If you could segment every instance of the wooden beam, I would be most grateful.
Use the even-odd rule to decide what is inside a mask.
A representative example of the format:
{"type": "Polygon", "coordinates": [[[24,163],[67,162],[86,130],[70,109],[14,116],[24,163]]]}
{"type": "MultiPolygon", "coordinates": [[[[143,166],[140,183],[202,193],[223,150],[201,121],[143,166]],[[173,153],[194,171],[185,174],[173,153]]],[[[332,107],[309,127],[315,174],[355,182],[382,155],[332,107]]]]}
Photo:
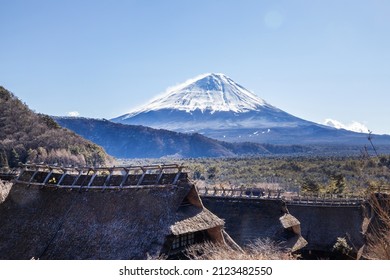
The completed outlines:
{"type": "Polygon", "coordinates": [[[129,175],[130,169],[128,169],[124,168],[126,172],[126,174],[121,182],[120,186],[119,186],[121,189],[127,180],[129,175]]]}
{"type": "Polygon", "coordinates": [[[25,166],[20,172],[16,179],[15,178],[15,182],[18,182],[22,175],[27,169],[25,166]]]}
{"type": "Polygon", "coordinates": [[[68,172],[66,169],[65,171],[60,178],[60,179],[57,184],[56,187],[59,187],[64,179],[68,173],[68,172]]]}
{"type": "Polygon", "coordinates": [[[43,185],[46,185],[47,183],[54,171],[54,169],[51,169],[47,176],[46,177],[43,182],[43,185]]]}
{"type": "Polygon", "coordinates": [[[164,173],[163,171],[163,167],[162,169],[161,167],[160,172],[156,181],[155,184],[158,185],[164,173]]]}
{"type": "Polygon", "coordinates": [[[79,173],[74,180],[71,186],[74,187],[76,183],[81,176],[83,172],[84,171],[80,169],[79,172],[79,173]]]}
{"type": "Polygon", "coordinates": [[[181,174],[181,168],[176,175],[172,184],[175,185],[176,185],[179,178],[181,174]]]}
{"type": "Polygon", "coordinates": [[[114,169],[111,169],[109,174],[106,179],[103,185],[103,187],[106,187],[109,182],[114,171],[114,169]]]}
{"type": "Polygon", "coordinates": [[[137,181],[137,186],[141,185],[144,178],[146,174],[146,170],[142,168],[143,173],[138,182],[137,181]]]}
{"type": "Polygon", "coordinates": [[[30,178],[30,179],[27,186],[28,188],[30,186],[32,181],[36,175],[39,171],[38,169],[37,169],[30,178]]]}
{"type": "Polygon", "coordinates": [[[90,187],[92,184],[97,175],[97,171],[95,171],[90,180],[87,186],[88,187],[90,187]]]}
{"type": "Polygon", "coordinates": [[[87,179],[88,175],[89,177],[89,172],[93,169],[90,168],[90,170],[89,168],[86,174],[86,176],[81,183],[79,187],[80,187],[80,190],[86,181],[87,179]]]}

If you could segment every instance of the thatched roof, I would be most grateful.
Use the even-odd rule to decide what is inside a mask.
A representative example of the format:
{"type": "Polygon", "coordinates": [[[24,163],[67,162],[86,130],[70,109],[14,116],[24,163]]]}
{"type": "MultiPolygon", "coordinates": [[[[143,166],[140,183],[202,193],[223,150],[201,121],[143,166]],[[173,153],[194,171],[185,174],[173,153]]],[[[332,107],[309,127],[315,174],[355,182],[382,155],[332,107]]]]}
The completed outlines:
{"type": "Polygon", "coordinates": [[[294,252],[301,249],[305,247],[308,243],[302,236],[298,235],[296,235],[285,242],[284,246],[287,248],[289,248],[291,252],[294,252]]]}
{"type": "Polygon", "coordinates": [[[171,232],[175,235],[179,235],[184,233],[195,232],[204,230],[215,227],[222,226],[224,225],[224,221],[220,219],[216,216],[206,209],[200,209],[196,207],[192,206],[187,206],[189,207],[184,207],[179,210],[176,216],[177,220],[174,225],[170,227],[171,232]]]}
{"type": "Polygon", "coordinates": [[[296,235],[290,238],[285,242],[285,246],[291,250],[293,252],[301,249],[307,245],[309,243],[302,237],[301,233],[300,224],[299,220],[290,214],[286,213],[281,217],[279,219],[283,227],[283,228],[288,229],[290,228],[295,234],[296,235]]]}
{"type": "Polygon", "coordinates": [[[144,259],[149,257],[156,257],[160,254],[167,236],[171,234],[177,234],[196,231],[223,225],[223,221],[208,211],[198,206],[186,206],[183,210],[179,208],[184,199],[190,191],[194,192],[194,186],[188,182],[177,185],[143,186],[119,190],[78,190],[31,187],[17,185],[13,186],[8,197],[0,206],[0,259],[29,259],[33,258],[48,259],[144,259]]]}
{"type": "Polygon", "coordinates": [[[299,220],[295,218],[295,217],[290,214],[286,214],[279,218],[279,219],[283,227],[287,229],[287,228],[291,228],[291,227],[300,225],[300,224],[299,220]]]}
{"type": "Polygon", "coordinates": [[[6,198],[11,187],[12,183],[11,183],[7,181],[2,181],[0,178],[0,203],[2,203],[6,198]]]}

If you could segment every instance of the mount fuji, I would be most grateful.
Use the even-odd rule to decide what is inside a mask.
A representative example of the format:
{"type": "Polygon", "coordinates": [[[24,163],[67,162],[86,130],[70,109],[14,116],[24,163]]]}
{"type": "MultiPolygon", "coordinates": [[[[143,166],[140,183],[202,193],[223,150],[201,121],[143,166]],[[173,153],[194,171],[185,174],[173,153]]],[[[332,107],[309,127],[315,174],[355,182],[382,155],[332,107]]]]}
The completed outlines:
{"type": "MultiPolygon", "coordinates": [[[[223,74],[210,73],[199,76],[167,90],[163,95],[153,100],[149,103],[126,114],[113,119],[110,121],[125,124],[149,126],[153,128],[164,129],[187,133],[196,132],[215,139],[231,142],[250,142],[280,144],[367,144],[366,134],[356,133],[342,129],[337,129],[305,120],[292,115],[270,104],[223,74]]],[[[388,144],[389,137],[386,137],[386,144],[388,144]]]]}

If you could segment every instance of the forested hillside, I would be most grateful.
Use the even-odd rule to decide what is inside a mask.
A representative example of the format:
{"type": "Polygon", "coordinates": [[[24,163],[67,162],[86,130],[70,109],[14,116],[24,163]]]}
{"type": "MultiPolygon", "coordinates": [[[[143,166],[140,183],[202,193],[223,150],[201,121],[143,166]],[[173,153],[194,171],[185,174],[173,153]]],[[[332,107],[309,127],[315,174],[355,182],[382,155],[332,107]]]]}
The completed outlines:
{"type": "Polygon", "coordinates": [[[294,154],[302,153],[310,151],[310,147],[279,145],[262,144],[256,143],[229,143],[209,138],[197,133],[187,134],[161,129],[155,129],[143,126],[127,125],[115,123],[105,120],[68,117],[53,117],[60,125],[73,131],[85,138],[103,147],[111,155],[118,158],[157,158],[171,156],[183,158],[212,157],[232,157],[246,155],[294,154]]]}
{"type": "Polygon", "coordinates": [[[55,164],[53,163],[81,165],[102,165],[110,163],[111,159],[101,147],[87,140],[64,128],[62,128],[49,116],[35,113],[30,109],[14,95],[3,87],[0,86],[0,168],[12,167],[16,167],[20,161],[24,163],[28,161],[37,163],[41,162],[55,164]]]}

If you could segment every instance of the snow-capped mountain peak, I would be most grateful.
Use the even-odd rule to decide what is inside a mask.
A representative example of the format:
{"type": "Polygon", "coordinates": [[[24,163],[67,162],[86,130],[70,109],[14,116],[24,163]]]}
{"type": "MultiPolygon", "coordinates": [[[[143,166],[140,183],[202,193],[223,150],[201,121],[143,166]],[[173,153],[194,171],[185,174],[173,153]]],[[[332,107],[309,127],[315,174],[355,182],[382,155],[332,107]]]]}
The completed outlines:
{"type": "Polygon", "coordinates": [[[273,107],[251,92],[235,82],[224,74],[216,73],[209,73],[201,75],[169,89],[161,96],[153,100],[148,104],[129,113],[126,117],[131,117],[139,113],[159,110],[164,109],[176,110],[190,112],[197,110],[202,112],[209,111],[212,113],[217,112],[229,112],[241,113],[253,110],[261,110],[262,107],[273,107]]]}
{"type": "MultiPolygon", "coordinates": [[[[226,142],[251,142],[281,144],[300,144],[305,143],[309,144],[318,143],[332,144],[336,142],[345,144],[350,142],[356,143],[356,135],[346,130],[339,130],[299,118],[269,104],[248,90],[236,83],[224,74],[209,73],[201,75],[176,86],[167,89],[164,94],[145,105],[127,114],[111,119],[111,121],[118,123],[144,126],[159,129],[172,130],[176,132],[197,133],[226,142]]],[[[156,150],[163,146],[158,140],[155,144],[156,150]]],[[[359,136],[362,141],[367,139],[359,136]]]]}
{"type": "Polygon", "coordinates": [[[155,99],[149,103],[127,114],[112,119],[112,121],[127,124],[141,125],[148,126],[155,128],[173,130],[183,132],[220,131],[226,129],[238,130],[243,129],[254,129],[250,134],[260,129],[266,130],[277,127],[295,127],[307,122],[291,115],[269,104],[225,75],[221,74],[209,73],[194,78],[174,87],[170,88],[161,96],[155,99]]]}

